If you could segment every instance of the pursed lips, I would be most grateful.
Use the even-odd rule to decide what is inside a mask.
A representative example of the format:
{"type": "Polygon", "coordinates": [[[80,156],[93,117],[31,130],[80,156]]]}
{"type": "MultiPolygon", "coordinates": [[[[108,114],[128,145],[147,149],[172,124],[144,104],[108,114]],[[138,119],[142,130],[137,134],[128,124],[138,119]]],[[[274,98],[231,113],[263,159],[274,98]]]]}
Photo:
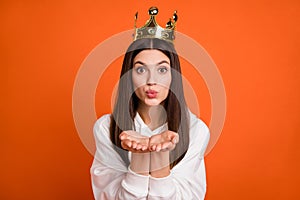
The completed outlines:
{"type": "Polygon", "coordinates": [[[155,98],[156,97],[158,92],[155,90],[150,89],[146,91],[146,94],[148,98],[155,98]]]}

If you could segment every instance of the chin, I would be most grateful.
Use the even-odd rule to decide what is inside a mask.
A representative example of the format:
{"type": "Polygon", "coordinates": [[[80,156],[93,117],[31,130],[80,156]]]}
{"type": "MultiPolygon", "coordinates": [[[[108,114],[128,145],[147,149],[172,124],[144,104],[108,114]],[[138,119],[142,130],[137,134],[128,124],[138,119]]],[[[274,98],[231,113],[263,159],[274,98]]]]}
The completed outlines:
{"type": "Polygon", "coordinates": [[[145,99],[144,103],[148,106],[156,106],[161,104],[161,101],[157,99],[145,99]]]}

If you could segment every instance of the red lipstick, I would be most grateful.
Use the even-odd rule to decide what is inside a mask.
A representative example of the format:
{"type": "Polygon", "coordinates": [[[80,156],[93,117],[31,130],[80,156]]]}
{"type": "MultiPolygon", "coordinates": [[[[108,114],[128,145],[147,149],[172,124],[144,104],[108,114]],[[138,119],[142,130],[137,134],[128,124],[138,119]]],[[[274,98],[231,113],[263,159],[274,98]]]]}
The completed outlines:
{"type": "Polygon", "coordinates": [[[147,97],[150,98],[156,98],[157,94],[157,91],[153,90],[147,90],[146,93],[147,97]]]}

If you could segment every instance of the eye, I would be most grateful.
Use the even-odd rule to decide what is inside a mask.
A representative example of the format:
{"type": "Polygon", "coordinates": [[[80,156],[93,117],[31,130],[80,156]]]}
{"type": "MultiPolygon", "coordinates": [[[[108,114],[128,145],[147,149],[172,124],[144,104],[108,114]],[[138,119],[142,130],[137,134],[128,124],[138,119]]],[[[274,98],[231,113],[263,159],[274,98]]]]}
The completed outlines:
{"type": "Polygon", "coordinates": [[[168,70],[168,68],[166,67],[160,67],[158,70],[159,73],[163,74],[167,72],[168,70]]]}
{"type": "Polygon", "coordinates": [[[139,74],[141,74],[145,72],[146,72],[146,71],[145,67],[141,66],[136,68],[136,72],[139,74]]]}

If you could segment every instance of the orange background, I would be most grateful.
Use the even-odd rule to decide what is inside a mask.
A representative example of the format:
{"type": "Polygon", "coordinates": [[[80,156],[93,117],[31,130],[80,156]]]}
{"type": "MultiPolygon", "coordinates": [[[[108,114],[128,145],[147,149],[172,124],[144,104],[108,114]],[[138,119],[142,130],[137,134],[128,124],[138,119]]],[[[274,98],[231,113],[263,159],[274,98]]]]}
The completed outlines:
{"type": "MultiPolygon", "coordinates": [[[[104,1],[89,0],[85,1],[0,1],[1,71],[0,87],[1,91],[0,106],[1,110],[0,143],[1,160],[0,171],[0,199],[93,199],[90,181],[89,169],[93,158],[83,146],[76,131],[72,115],[72,90],[77,71],[84,59],[95,46],[112,35],[133,28],[133,16],[137,10],[140,14],[140,26],[147,17],[146,12],[150,6],[155,5],[161,10],[157,20],[162,24],[166,22],[176,8],[178,10],[179,20],[177,30],[190,36],[205,48],[218,66],[224,82],[227,95],[227,113],[225,125],[219,141],[206,158],[208,187],[206,200],[235,199],[299,199],[300,162],[299,157],[300,107],[299,103],[300,65],[299,53],[300,49],[300,18],[299,1],[293,0],[281,1],[259,0],[244,2],[236,0],[220,1],[175,1],[151,1],[145,0],[123,1],[104,1]]],[[[201,117],[204,121],[209,122],[210,112],[209,96],[202,82],[193,81],[203,90],[201,117]]],[[[99,103],[101,98],[97,92],[96,103],[98,116],[109,111],[110,98],[99,103]]],[[[115,77],[118,77],[118,69],[111,68],[115,77]]],[[[189,78],[188,71],[188,67],[183,70],[189,78]]],[[[98,90],[103,87],[100,80],[98,90]]]]}

